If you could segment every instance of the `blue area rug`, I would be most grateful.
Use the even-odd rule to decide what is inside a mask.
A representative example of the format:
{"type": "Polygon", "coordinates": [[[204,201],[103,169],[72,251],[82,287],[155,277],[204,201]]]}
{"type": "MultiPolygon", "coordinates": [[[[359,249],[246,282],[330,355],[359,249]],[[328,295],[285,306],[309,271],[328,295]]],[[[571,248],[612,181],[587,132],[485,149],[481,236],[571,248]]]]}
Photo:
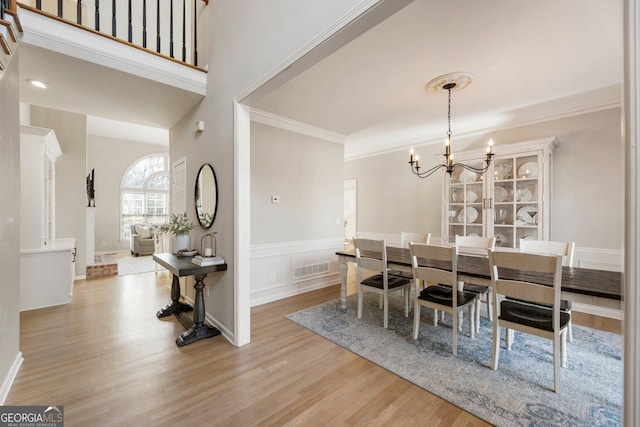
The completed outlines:
{"type": "Polygon", "coordinates": [[[356,318],[357,296],[349,296],[346,310],[341,308],[338,300],[326,303],[285,316],[289,319],[492,424],[499,426],[622,426],[622,396],[623,384],[622,339],[620,335],[573,325],[574,343],[567,343],[567,367],[562,368],[561,391],[557,394],[552,391],[553,381],[552,341],[516,332],[511,352],[506,350],[502,331],[502,348],[497,372],[491,369],[493,325],[482,317],[480,331],[473,340],[469,337],[466,312],[462,331],[458,336],[458,356],[451,355],[452,336],[450,315],[436,327],[431,324],[432,310],[421,308],[422,319],[418,341],[412,338],[412,312],[407,319],[403,315],[403,297],[391,298],[388,330],[382,329],[382,310],[378,308],[378,295],[366,294],[362,320],[356,318]]]}

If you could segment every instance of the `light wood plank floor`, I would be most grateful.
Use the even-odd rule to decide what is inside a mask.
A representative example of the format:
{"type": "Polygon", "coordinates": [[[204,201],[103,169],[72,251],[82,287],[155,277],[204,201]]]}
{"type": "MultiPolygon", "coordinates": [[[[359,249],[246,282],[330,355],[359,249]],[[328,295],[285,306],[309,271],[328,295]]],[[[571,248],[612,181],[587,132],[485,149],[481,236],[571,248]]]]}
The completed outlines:
{"type": "Polygon", "coordinates": [[[170,273],[159,272],[75,282],[72,304],[27,312],[21,314],[21,349],[25,360],[5,405],[64,405],[66,426],[183,426],[210,426],[355,425],[486,426],[484,422],[377,366],[285,319],[283,315],[339,297],[339,285],[257,307],[252,310],[252,342],[240,348],[233,347],[221,335],[179,349],[173,342],[183,328],[175,319],[158,320],[154,313],[169,301],[170,273]]]}

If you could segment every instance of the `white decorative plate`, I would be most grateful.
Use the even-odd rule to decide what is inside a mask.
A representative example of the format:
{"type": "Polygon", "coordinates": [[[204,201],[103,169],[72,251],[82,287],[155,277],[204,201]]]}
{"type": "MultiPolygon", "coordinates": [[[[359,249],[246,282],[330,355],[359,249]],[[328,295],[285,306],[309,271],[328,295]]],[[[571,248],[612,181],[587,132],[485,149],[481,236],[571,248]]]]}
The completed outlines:
{"type": "Polygon", "coordinates": [[[531,200],[533,196],[530,190],[525,188],[526,189],[518,189],[516,194],[517,196],[517,201],[522,202],[527,202],[531,200]]]}
{"type": "Polygon", "coordinates": [[[507,243],[507,237],[502,234],[495,234],[496,241],[496,245],[499,246],[505,246],[507,243]]]}
{"type": "Polygon", "coordinates": [[[508,196],[508,192],[505,188],[500,186],[496,186],[495,189],[495,201],[498,202],[503,202],[507,200],[508,196]]]}
{"type": "Polygon", "coordinates": [[[518,176],[524,178],[534,178],[538,176],[538,166],[536,162],[526,162],[519,167],[518,172],[518,176]]]}
{"type": "Polygon", "coordinates": [[[475,208],[471,207],[467,207],[463,209],[462,209],[458,217],[458,221],[462,223],[473,223],[477,220],[478,216],[478,212],[475,208]]]}
{"type": "Polygon", "coordinates": [[[459,177],[459,181],[463,183],[475,182],[477,179],[477,174],[474,172],[465,169],[460,173],[459,177]]]}
{"type": "Polygon", "coordinates": [[[471,203],[475,202],[478,198],[478,196],[476,192],[470,190],[466,192],[465,198],[467,202],[471,203]]]}
{"type": "Polygon", "coordinates": [[[535,225],[535,221],[533,217],[529,214],[529,212],[533,212],[537,213],[538,211],[537,207],[533,206],[524,206],[517,211],[517,215],[516,215],[518,220],[523,222],[525,226],[526,225],[535,225]]]}
{"type": "Polygon", "coordinates": [[[523,237],[523,240],[536,240],[536,236],[532,235],[528,235],[523,237]]]}
{"type": "Polygon", "coordinates": [[[479,237],[479,234],[474,232],[470,233],[466,236],[476,237],[479,237]]]}

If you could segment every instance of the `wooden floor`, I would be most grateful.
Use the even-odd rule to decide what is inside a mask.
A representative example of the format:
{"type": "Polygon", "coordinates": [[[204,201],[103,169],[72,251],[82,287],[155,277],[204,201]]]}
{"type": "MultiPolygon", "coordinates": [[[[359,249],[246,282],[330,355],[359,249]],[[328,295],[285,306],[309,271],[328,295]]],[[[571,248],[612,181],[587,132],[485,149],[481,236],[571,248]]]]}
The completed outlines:
{"type": "MultiPolygon", "coordinates": [[[[169,301],[170,273],[161,272],[78,281],[74,285],[73,302],[69,305],[25,312],[21,316],[21,348],[24,360],[5,405],[64,405],[66,426],[243,426],[324,425],[485,426],[484,422],[433,395],[344,349],[285,319],[283,315],[339,297],[339,285],[257,307],[252,310],[252,339],[250,344],[237,349],[220,336],[178,348],[173,341],[184,328],[174,319],[158,320],[154,313],[169,301]]],[[[616,328],[615,323],[604,322],[605,328],[616,328]]]]}

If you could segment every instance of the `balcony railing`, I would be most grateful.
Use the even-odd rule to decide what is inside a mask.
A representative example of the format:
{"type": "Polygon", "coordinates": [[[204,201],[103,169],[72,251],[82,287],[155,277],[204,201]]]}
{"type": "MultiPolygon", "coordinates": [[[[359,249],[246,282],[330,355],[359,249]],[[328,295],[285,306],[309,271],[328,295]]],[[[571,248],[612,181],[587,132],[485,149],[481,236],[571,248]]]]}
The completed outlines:
{"type": "MultiPolygon", "coordinates": [[[[27,9],[65,21],[117,39],[133,45],[198,67],[198,21],[209,0],[44,0],[28,0],[18,3],[19,7],[27,9]]],[[[0,0],[8,4],[13,0],[0,0]]]]}

